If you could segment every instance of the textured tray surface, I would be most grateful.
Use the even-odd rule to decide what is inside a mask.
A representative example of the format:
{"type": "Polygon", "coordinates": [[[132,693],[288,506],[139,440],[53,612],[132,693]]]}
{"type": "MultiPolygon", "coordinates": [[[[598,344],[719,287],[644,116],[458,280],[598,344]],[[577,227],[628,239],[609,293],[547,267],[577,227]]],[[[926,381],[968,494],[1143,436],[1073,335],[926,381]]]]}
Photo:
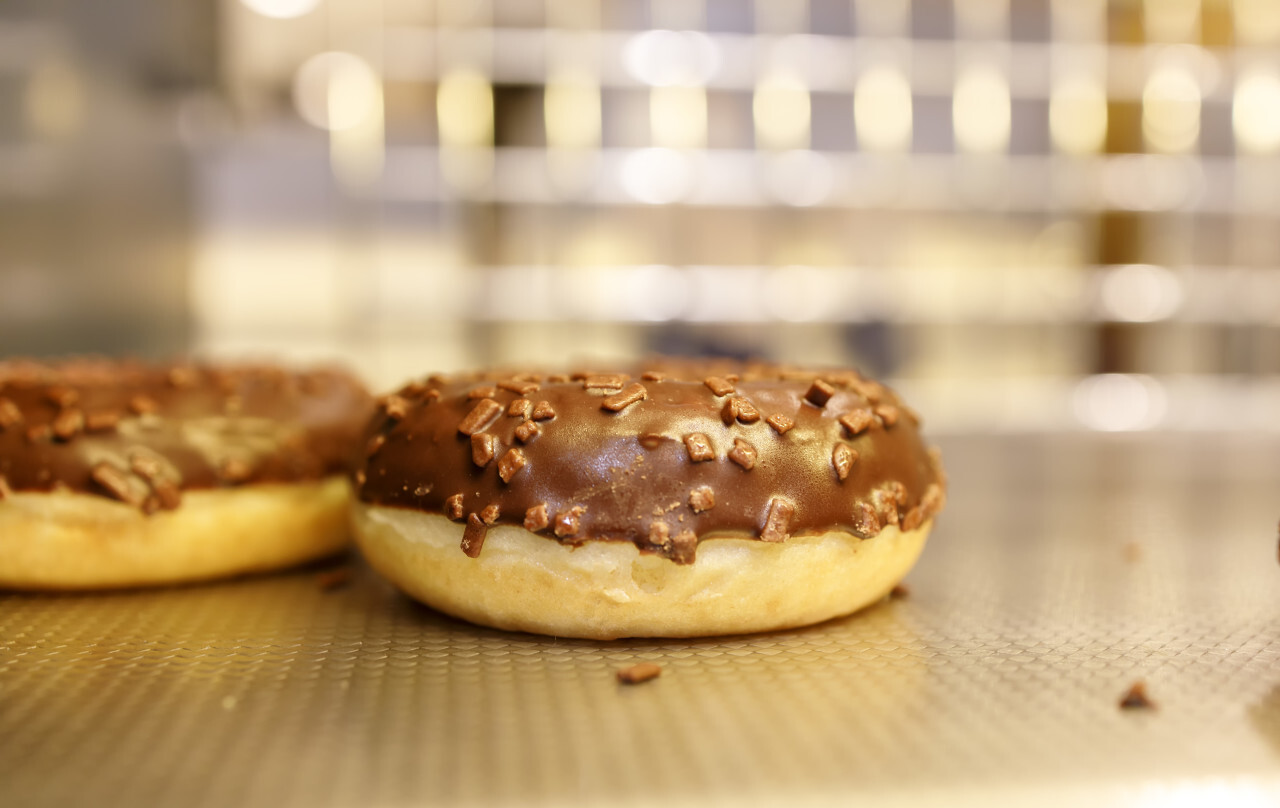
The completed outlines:
{"type": "Polygon", "coordinates": [[[951,501],[903,597],[851,617],[801,631],[698,641],[572,641],[497,632],[451,620],[403,599],[356,562],[349,584],[324,590],[314,570],[192,588],[84,596],[0,595],[0,805],[275,805],[286,806],[845,803],[853,796],[873,796],[878,804],[1024,804],[1140,802],[1204,805],[1227,795],[1245,803],[1272,804],[1280,795],[1280,574],[1276,559],[1276,521],[1280,514],[1280,442],[1254,437],[963,439],[943,445],[952,479],[951,501]],[[614,670],[637,661],[657,661],[662,677],[630,688],[615,683],[614,670]],[[1118,699],[1135,680],[1145,680],[1156,710],[1121,711],[1118,699]]]}

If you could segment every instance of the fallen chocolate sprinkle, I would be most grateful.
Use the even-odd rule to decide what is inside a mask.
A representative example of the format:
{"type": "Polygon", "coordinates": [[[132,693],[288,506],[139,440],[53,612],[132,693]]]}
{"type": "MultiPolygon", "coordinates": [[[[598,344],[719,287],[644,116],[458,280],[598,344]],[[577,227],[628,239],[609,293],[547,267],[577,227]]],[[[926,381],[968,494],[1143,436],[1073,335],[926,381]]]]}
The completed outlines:
{"type": "Polygon", "coordinates": [[[510,417],[518,417],[528,419],[532,408],[532,402],[524,398],[519,398],[512,401],[507,408],[507,415],[510,417]]]}
{"type": "Polygon", "coordinates": [[[741,439],[734,439],[734,447],[728,454],[728,458],[746,470],[752,469],[755,465],[757,457],[757,450],[749,443],[741,439]]]}
{"type": "Polygon", "coordinates": [[[476,433],[471,436],[472,461],[476,466],[484,467],[496,456],[497,446],[496,438],[492,435],[487,433],[476,433]]]}
{"type": "Polygon", "coordinates": [[[704,384],[708,387],[715,396],[723,396],[735,392],[736,389],[733,383],[722,377],[714,376],[709,376],[704,380],[704,384]]]}
{"type": "Polygon", "coordinates": [[[550,403],[546,401],[539,401],[533,408],[531,419],[538,421],[551,419],[556,416],[556,412],[550,403]]]}
{"type": "Polygon", "coordinates": [[[604,398],[601,405],[603,409],[615,412],[620,411],[646,398],[647,390],[642,384],[633,383],[619,393],[604,398]]]}
{"type": "Polygon", "coordinates": [[[815,379],[810,386],[804,397],[805,401],[819,408],[823,408],[835,393],[835,388],[824,380],[820,379],[815,379]]]}
{"type": "Polygon", "coordinates": [[[795,513],[795,507],[781,498],[774,498],[770,503],[765,525],[760,534],[760,539],[769,542],[783,542],[789,537],[790,522],[795,513]]]}
{"type": "Polygon", "coordinates": [[[766,418],[766,423],[780,434],[784,434],[795,426],[795,421],[789,417],[781,414],[774,414],[766,418]]]}
{"type": "Polygon", "coordinates": [[[480,519],[487,525],[492,526],[498,521],[501,512],[499,506],[495,504],[489,504],[480,511],[480,519]]]}
{"type": "Polygon", "coordinates": [[[518,448],[512,448],[506,452],[500,460],[498,465],[499,475],[504,483],[509,483],[513,476],[521,469],[527,465],[527,459],[523,451],[518,448]]]}
{"type": "Polygon", "coordinates": [[[1119,707],[1125,710],[1144,710],[1155,709],[1156,705],[1147,694],[1145,683],[1140,680],[1133,683],[1120,700],[1119,707]]]}
{"type": "Polygon", "coordinates": [[[527,509],[523,522],[523,526],[529,531],[536,532],[546,529],[550,523],[547,507],[546,503],[541,503],[527,509]]]}
{"type": "Polygon", "coordinates": [[[660,666],[654,663],[644,662],[620,669],[616,673],[617,680],[621,683],[631,685],[642,683],[656,678],[661,675],[662,670],[660,666]]]}
{"type": "Polygon", "coordinates": [[[696,513],[701,513],[709,510],[713,508],[715,504],[714,490],[711,487],[704,485],[691,490],[689,496],[689,506],[696,513]]]}
{"type": "Polygon", "coordinates": [[[502,411],[502,406],[492,399],[481,399],[458,425],[458,432],[469,436],[486,428],[495,420],[502,411]]]}
{"type": "Polygon", "coordinates": [[[845,443],[837,443],[833,449],[832,456],[832,462],[839,480],[843,481],[847,479],[851,471],[854,464],[858,458],[858,453],[845,443]]]}
{"type": "Polygon", "coordinates": [[[683,438],[691,462],[700,462],[713,460],[715,455],[707,436],[702,433],[690,433],[683,438]]]}
{"type": "Polygon", "coordinates": [[[567,510],[556,514],[554,528],[555,535],[562,538],[576,535],[580,528],[581,517],[586,511],[582,506],[574,506],[567,510]]]}
{"type": "Polygon", "coordinates": [[[331,591],[346,586],[353,579],[353,569],[349,566],[341,566],[317,573],[315,579],[316,585],[323,591],[331,591]]]}
{"type": "Polygon", "coordinates": [[[480,516],[473,512],[468,515],[460,546],[465,555],[471,558],[476,558],[480,555],[488,527],[482,520],[480,516]]]}
{"type": "Polygon", "coordinates": [[[892,587],[889,593],[889,598],[894,599],[904,599],[910,596],[910,590],[905,584],[899,583],[892,587]]]}
{"type": "Polygon", "coordinates": [[[458,521],[462,519],[464,515],[463,494],[457,493],[448,497],[445,502],[445,514],[447,518],[454,521],[458,521]]]}

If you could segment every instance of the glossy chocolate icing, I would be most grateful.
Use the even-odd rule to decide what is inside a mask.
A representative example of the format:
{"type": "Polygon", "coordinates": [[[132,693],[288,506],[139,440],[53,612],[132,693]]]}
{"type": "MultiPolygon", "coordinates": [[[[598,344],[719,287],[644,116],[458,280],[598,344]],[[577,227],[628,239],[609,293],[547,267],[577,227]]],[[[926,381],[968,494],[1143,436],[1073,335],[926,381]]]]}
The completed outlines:
{"type": "Polygon", "coordinates": [[[348,374],[334,370],[294,372],[271,366],[193,364],[161,365],[87,358],[47,363],[18,360],[0,362],[0,480],[10,492],[40,492],[62,489],[117,498],[148,511],[178,506],[182,490],[267,482],[295,482],[351,471],[363,429],[373,411],[373,398],[348,374]]]}
{"type": "Polygon", "coordinates": [[[522,525],[570,545],[592,540],[624,541],[684,563],[692,561],[697,541],[712,536],[755,537],[770,541],[840,529],[868,538],[890,523],[913,529],[942,509],[945,485],[940,463],[921,441],[917,418],[889,389],[847,370],[804,370],[768,365],[686,364],[653,362],[636,371],[611,374],[580,373],[568,375],[489,373],[417,381],[386,398],[367,435],[368,462],[355,478],[363,502],[445,514],[468,525],[464,541],[469,556],[478,554],[485,523],[522,525]]]}

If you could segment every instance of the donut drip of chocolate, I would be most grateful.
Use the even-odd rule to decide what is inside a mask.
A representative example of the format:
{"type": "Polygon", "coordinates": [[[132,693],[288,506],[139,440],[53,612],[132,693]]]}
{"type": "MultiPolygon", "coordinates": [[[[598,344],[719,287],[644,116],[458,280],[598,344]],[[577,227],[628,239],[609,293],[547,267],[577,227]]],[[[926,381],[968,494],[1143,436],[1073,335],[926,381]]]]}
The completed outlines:
{"type": "Polygon", "coordinates": [[[362,432],[373,409],[373,400],[356,379],[336,369],[293,372],[270,366],[161,365],[89,358],[47,363],[24,361],[0,362],[0,494],[61,490],[107,496],[150,511],[178,507],[182,491],[267,482],[294,482],[350,473],[362,432]]]}
{"type": "Polygon", "coordinates": [[[595,540],[632,542],[643,552],[660,554],[682,564],[693,561],[698,541],[715,535],[783,542],[789,536],[844,530],[862,537],[875,536],[888,524],[914,530],[942,508],[946,484],[938,458],[921,441],[918,418],[891,390],[852,371],[806,370],[775,366],[654,362],[641,369],[617,373],[493,374],[427,378],[386,396],[366,438],[367,464],[355,477],[362,501],[441,514],[467,525],[463,551],[478,555],[487,525],[519,525],[569,545],[595,540]]]}

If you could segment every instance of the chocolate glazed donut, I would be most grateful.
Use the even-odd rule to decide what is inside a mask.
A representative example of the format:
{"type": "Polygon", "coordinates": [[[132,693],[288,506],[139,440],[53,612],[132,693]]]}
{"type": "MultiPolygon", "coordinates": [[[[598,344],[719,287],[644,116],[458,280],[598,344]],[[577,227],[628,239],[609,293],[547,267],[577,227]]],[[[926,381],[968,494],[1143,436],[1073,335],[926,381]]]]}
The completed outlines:
{"type": "Polygon", "coordinates": [[[353,377],[338,371],[293,372],[265,365],[154,364],[87,358],[50,363],[11,361],[0,363],[0,586],[27,588],[92,588],[180,582],[277,567],[335,552],[347,542],[348,476],[361,431],[373,409],[373,400],[353,377]]]}
{"type": "Polygon", "coordinates": [[[368,434],[366,465],[358,474],[357,536],[374,566],[416,597],[453,614],[500,627],[591,637],[689,635],[759,630],[807,623],[855,610],[886,593],[911,566],[944,499],[945,484],[939,461],[920,441],[918,416],[882,385],[847,370],[806,370],[774,366],[654,362],[640,370],[616,373],[493,373],[418,381],[385,398],[368,434]],[[835,559],[876,570],[864,584],[835,588],[821,566],[835,559]],[[511,541],[529,545],[538,556],[523,568],[511,541]],[[504,535],[501,556],[485,567],[494,535],[504,535]],[[413,516],[422,516],[430,539],[414,534],[413,516]],[[741,558],[733,564],[704,555],[731,551],[741,558]],[[425,549],[447,541],[453,549],[443,554],[425,549]],[[450,578],[454,591],[432,582],[450,578]]]}

